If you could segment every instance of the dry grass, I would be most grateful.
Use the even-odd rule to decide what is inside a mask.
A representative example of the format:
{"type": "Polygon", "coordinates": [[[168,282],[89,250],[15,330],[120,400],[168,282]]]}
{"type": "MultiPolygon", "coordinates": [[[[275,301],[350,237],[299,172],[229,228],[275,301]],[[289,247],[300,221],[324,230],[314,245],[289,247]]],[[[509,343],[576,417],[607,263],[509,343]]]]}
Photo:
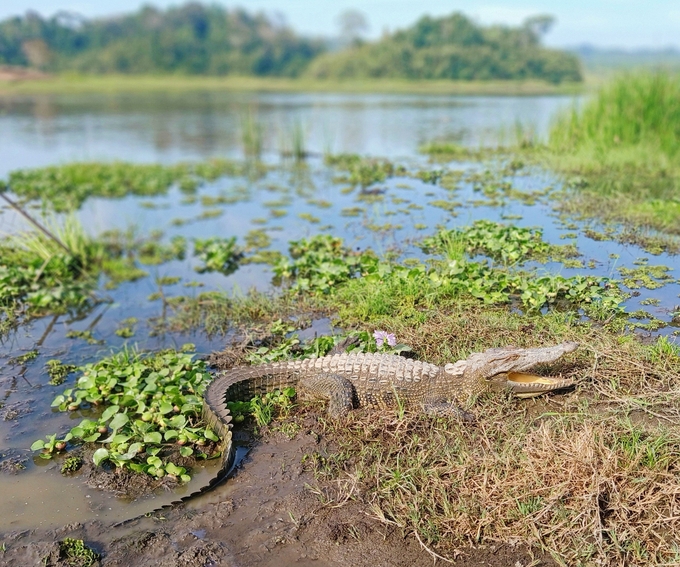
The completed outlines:
{"type": "Polygon", "coordinates": [[[404,339],[437,360],[448,350],[441,345],[459,336],[459,354],[496,343],[541,344],[568,339],[581,340],[582,348],[547,370],[579,380],[575,391],[545,399],[517,400],[493,393],[477,401],[474,409],[478,422],[472,425],[413,414],[353,412],[343,424],[328,424],[326,432],[337,449],[334,454],[315,459],[319,491],[330,505],[341,505],[352,498],[361,501],[375,517],[416,535],[430,551],[452,559],[463,547],[501,542],[522,543],[548,550],[560,565],[668,565],[680,563],[680,429],[680,392],[676,370],[680,361],[677,348],[665,338],[647,346],[634,339],[580,324],[568,325],[552,316],[524,320],[524,328],[505,312],[490,310],[477,315],[437,316],[404,339]]]}

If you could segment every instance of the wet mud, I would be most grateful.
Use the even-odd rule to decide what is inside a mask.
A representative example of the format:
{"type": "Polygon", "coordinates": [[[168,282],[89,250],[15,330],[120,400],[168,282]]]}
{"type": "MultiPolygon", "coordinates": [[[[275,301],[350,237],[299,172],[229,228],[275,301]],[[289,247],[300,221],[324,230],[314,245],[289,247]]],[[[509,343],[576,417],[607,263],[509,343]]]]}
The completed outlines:
{"type": "MultiPolygon", "coordinates": [[[[59,553],[58,542],[68,538],[83,539],[87,545],[101,554],[100,566],[137,566],[190,567],[209,566],[242,567],[295,565],[300,566],[343,566],[372,567],[379,565],[419,567],[433,564],[434,557],[422,547],[414,535],[377,520],[364,503],[350,500],[341,506],[327,506],[321,496],[326,489],[304,465],[304,455],[324,449],[325,440],[315,432],[316,414],[296,417],[303,429],[292,439],[279,432],[269,432],[253,443],[253,448],[232,477],[212,491],[175,507],[119,525],[98,521],[69,524],[54,530],[24,530],[0,534],[5,550],[0,556],[0,564],[11,566],[48,565],[63,566],[70,565],[59,553]]],[[[459,566],[555,566],[549,556],[537,555],[522,547],[504,544],[495,547],[460,549],[455,564],[459,566]]]]}

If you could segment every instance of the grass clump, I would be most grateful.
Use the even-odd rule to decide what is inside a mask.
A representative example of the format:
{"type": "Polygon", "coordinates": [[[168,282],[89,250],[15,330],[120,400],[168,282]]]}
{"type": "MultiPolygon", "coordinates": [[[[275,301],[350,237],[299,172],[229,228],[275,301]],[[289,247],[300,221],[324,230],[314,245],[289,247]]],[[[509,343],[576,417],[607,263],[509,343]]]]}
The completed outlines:
{"type": "Polygon", "coordinates": [[[0,332],[7,332],[22,319],[49,314],[88,310],[101,300],[96,293],[99,274],[104,273],[107,277],[104,287],[110,289],[125,281],[131,281],[148,275],[138,264],[158,265],[173,259],[183,259],[187,241],[182,237],[174,237],[167,243],[161,242],[162,234],[155,233],[146,238],[137,236],[133,230],[107,232],[96,238],[89,236],[78,221],[69,215],[61,225],[48,226],[55,238],[50,238],[40,231],[32,231],[10,236],[7,243],[0,245],[0,332]]]}
{"type": "MultiPolygon", "coordinates": [[[[64,562],[70,567],[90,567],[98,563],[101,556],[93,549],[85,544],[83,540],[68,537],[59,542],[59,560],[64,562]]],[[[44,565],[52,565],[51,561],[46,561],[44,565]]]]}
{"type": "Polygon", "coordinates": [[[97,272],[106,254],[105,246],[86,235],[80,224],[70,217],[62,226],[51,227],[53,233],[64,246],[40,232],[36,231],[10,236],[8,243],[0,246],[0,304],[6,311],[13,310],[30,316],[53,312],[64,312],[70,309],[86,308],[96,302],[94,294],[96,282],[92,274],[97,272]]]}

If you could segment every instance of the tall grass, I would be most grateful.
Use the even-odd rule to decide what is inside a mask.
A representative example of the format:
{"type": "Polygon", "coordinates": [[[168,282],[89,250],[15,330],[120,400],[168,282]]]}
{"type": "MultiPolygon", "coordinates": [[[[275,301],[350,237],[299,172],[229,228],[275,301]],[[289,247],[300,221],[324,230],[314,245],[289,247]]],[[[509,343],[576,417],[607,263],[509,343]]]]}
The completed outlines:
{"type": "Polygon", "coordinates": [[[289,129],[282,130],[280,134],[280,154],[284,157],[291,157],[297,162],[304,160],[308,155],[306,148],[306,134],[305,129],[301,121],[296,120],[289,129]]]}
{"type": "Polygon", "coordinates": [[[246,158],[259,159],[262,153],[263,147],[263,137],[264,139],[263,127],[256,114],[251,108],[241,116],[240,124],[241,138],[242,145],[246,158]]]}
{"type": "MultiPolygon", "coordinates": [[[[680,234],[680,93],[680,76],[660,72],[656,73],[633,73],[619,76],[582,104],[559,114],[549,132],[548,149],[543,155],[549,167],[577,178],[568,178],[576,190],[568,192],[560,205],[562,212],[580,217],[594,217],[619,223],[634,234],[633,241],[641,242],[649,230],[675,235],[680,234]]],[[[659,246],[654,246],[648,251],[677,250],[676,240],[667,240],[659,246]]],[[[622,236],[623,241],[631,240],[622,236]]]]}
{"type": "Polygon", "coordinates": [[[680,153],[680,78],[663,73],[651,74],[632,74],[622,75],[615,79],[579,108],[575,106],[558,116],[550,130],[549,145],[554,151],[575,154],[585,154],[604,162],[615,154],[620,162],[641,164],[651,158],[654,165],[678,164],[680,153]]]}

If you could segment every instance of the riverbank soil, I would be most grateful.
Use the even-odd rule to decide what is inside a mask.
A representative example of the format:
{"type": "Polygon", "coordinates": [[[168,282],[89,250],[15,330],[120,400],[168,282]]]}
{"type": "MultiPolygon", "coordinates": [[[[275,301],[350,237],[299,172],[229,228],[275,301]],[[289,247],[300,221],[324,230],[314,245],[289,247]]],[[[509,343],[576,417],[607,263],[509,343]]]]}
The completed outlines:
{"type": "MultiPolygon", "coordinates": [[[[324,437],[320,435],[322,414],[311,412],[293,418],[301,430],[292,438],[279,431],[268,430],[256,443],[234,476],[210,493],[175,508],[117,527],[96,522],[70,525],[51,531],[28,530],[1,536],[6,548],[1,557],[3,565],[22,566],[47,564],[58,566],[73,565],[64,558],[60,559],[58,542],[68,538],[80,539],[101,554],[100,566],[202,567],[207,565],[250,567],[291,565],[308,566],[343,566],[372,567],[379,565],[419,567],[432,565],[435,558],[418,541],[412,533],[405,533],[400,527],[380,522],[364,504],[350,498],[341,505],[324,503],[326,491],[333,491],[332,483],[318,483],[309,467],[305,465],[306,455],[329,451],[324,437]]],[[[504,544],[476,549],[460,549],[455,564],[461,567],[555,566],[549,556],[533,553],[523,547],[504,544]]]]}

